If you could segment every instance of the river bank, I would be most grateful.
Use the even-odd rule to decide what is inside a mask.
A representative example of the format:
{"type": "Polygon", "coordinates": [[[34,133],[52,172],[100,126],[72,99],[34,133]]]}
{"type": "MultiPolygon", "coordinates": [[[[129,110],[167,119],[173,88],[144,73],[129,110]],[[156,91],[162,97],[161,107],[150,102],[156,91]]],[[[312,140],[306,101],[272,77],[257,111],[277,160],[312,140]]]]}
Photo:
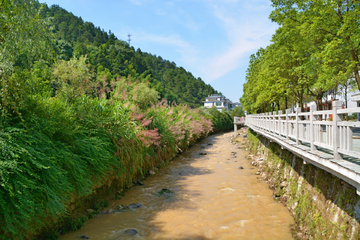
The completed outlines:
{"type": "Polygon", "coordinates": [[[258,179],[257,170],[247,158],[248,152],[243,138],[236,142],[232,141],[233,132],[213,135],[196,144],[169,163],[169,167],[162,168],[157,175],[151,175],[139,185],[133,187],[119,200],[111,201],[109,206],[100,214],[86,223],[85,227],[78,231],[61,236],[61,240],[79,239],[79,236],[85,236],[91,239],[245,239],[293,239],[289,230],[289,224],[293,223],[291,215],[287,209],[279,202],[273,199],[273,193],[266,184],[258,179]],[[126,207],[132,204],[138,204],[142,206],[131,210],[119,211],[119,206],[126,207]]]}

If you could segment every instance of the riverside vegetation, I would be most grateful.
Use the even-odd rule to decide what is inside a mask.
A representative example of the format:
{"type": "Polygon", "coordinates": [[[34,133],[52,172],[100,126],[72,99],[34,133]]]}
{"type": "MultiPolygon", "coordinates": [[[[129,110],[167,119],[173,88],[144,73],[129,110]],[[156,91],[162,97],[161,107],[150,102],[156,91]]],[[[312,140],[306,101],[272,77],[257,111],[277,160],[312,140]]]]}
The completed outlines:
{"type": "MultiPolygon", "coordinates": [[[[153,171],[156,166],[165,164],[177,154],[213,131],[227,130],[232,127],[230,113],[191,108],[185,104],[176,105],[175,101],[168,101],[163,94],[168,91],[175,96],[171,89],[164,89],[159,93],[156,77],[162,72],[141,71],[126,60],[126,56],[138,57],[139,61],[146,61],[122,41],[115,39],[112,34],[105,43],[96,47],[90,42],[84,42],[86,49],[94,51],[107,51],[114,48],[120,54],[126,53],[124,58],[104,55],[106,59],[113,61],[111,71],[101,64],[92,63],[92,55],[83,55],[80,50],[71,55],[68,47],[60,47],[55,33],[50,31],[54,25],[41,15],[47,6],[36,1],[24,0],[19,1],[5,0],[0,3],[0,50],[0,112],[0,150],[0,239],[57,239],[59,234],[78,229],[100,209],[106,206],[106,202],[102,201],[105,196],[116,196],[138,179],[144,178],[149,170],[153,171]],[[94,209],[95,213],[89,214],[82,210],[86,207],[94,209]],[[125,71],[116,73],[115,69],[122,69],[125,71]]],[[[209,94],[215,91],[201,81],[189,78],[190,85],[194,81],[210,91],[201,94],[209,94]]],[[[179,93],[175,97],[186,103],[186,98],[179,93]]],[[[189,99],[189,105],[196,106],[194,96],[189,99]]],[[[163,73],[178,69],[173,65],[163,73]]],[[[232,115],[242,113],[238,108],[232,115]]],[[[82,27],[86,28],[90,25],[85,23],[82,27]]],[[[159,61],[166,65],[168,61],[159,61]]],[[[76,44],[82,45],[79,39],[76,44]]]]}

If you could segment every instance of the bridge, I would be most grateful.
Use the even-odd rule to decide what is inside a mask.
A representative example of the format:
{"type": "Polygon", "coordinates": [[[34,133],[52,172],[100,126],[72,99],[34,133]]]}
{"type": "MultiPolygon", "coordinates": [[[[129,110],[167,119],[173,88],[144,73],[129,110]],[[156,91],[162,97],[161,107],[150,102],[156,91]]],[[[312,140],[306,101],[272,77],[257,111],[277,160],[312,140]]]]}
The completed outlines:
{"type": "Polygon", "coordinates": [[[245,125],[245,118],[243,117],[234,117],[234,136],[237,137],[237,127],[240,126],[245,125]]]}
{"type": "Polygon", "coordinates": [[[344,114],[360,113],[360,107],[356,108],[342,109],[340,101],[333,101],[333,110],[316,111],[315,106],[310,106],[310,112],[301,112],[301,108],[296,108],[294,112],[290,109],[287,109],[284,114],[282,111],[247,115],[244,122],[239,119],[234,119],[234,128],[236,137],[237,125],[244,124],[257,133],[276,143],[304,160],[304,163],[310,163],[338,177],[348,183],[356,187],[358,196],[360,193],[360,122],[344,121],[344,114]]]}

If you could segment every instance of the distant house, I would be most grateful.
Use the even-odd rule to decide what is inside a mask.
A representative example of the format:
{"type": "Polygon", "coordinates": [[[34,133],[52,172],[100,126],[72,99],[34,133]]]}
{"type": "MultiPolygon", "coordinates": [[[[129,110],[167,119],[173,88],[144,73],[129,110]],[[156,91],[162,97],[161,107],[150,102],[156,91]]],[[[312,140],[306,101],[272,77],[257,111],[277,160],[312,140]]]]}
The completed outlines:
{"type": "MultiPolygon", "coordinates": [[[[209,108],[213,108],[211,107],[216,106],[217,110],[221,111],[224,107],[227,110],[231,110],[235,108],[236,107],[230,100],[225,97],[221,95],[215,94],[213,94],[209,96],[202,102],[204,103],[204,107],[209,108]]],[[[241,105],[240,102],[239,104],[241,105]]]]}
{"type": "Polygon", "coordinates": [[[240,102],[235,102],[234,104],[233,102],[234,108],[239,107],[241,107],[242,106],[240,102]]]}

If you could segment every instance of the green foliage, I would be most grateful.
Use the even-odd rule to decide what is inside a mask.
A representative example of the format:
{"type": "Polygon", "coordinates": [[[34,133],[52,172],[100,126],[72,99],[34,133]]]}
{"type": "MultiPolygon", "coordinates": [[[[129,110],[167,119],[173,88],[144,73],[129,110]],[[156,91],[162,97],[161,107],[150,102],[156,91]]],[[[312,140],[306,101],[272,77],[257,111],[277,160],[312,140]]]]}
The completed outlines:
{"type": "Polygon", "coordinates": [[[0,25],[0,53],[0,106],[1,112],[0,125],[8,116],[18,115],[26,100],[27,84],[26,79],[23,79],[35,62],[39,59],[49,62],[53,55],[51,41],[51,36],[48,31],[47,24],[45,20],[39,18],[39,13],[34,6],[38,2],[28,1],[23,1],[7,0],[1,2],[0,25]]]}
{"type": "Polygon", "coordinates": [[[92,82],[90,71],[86,62],[86,57],[82,56],[78,59],[74,57],[69,61],[60,61],[55,64],[53,73],[55,78],[53,82],[57,89],[56,94],[64,98],[69,102],[73,102],[77,98],[83,95],[92,93],[93,87],[93,80],[92,82]]]}
{"type": "Polygon", "coordinates": [[[213,106],[212,108],[208,110],[208,114],[209,114],[213,123],[214,132],[225,131],[227,131],[233,128],[233,119],[227,111],[225,111],[221,112],[216,109],[216,106],[213,106]]]}
{"type": "Polygon", "coordinates": [[[234,117],[245,117],[245,113],[243,108],[242,106],[238,106],[236,107],[232,110],[230,112],[231,119],[234,119],[234,117]]]}
{"type": "Polygon", "coordinates": [[[270,16],[271,20],[279,24],[279,27],[272,38],[272,43],[265,49],[260,49],[256,54],[251,56],[246,78],[247,82],[244,85],[244,94],[241,99],[244,109],[251,113],[273,111],[287,108],[298,103],[302,108],[304,102],[313,100],[317,101],[318,110],[322,108],[322,101],[328,93],[336,93],[354,87],[360,90],[359,61],[360,48],[359,41],[359,14],[360,4],[355,1],[327,1],[321,0],[311,1],[307,0],[293,1],[272,0],[274,9],[270,16]]]}
{"type": "Polygon", "coordinates": [[[128,101],[134,104],[143,111],[158,102],[159,97],[158,92],[154,89],[149,87],[148,79],[141,77],[135,80],[129,76],[126,80],[126,78],[121,78],[116,81],[115,88],[113,96],[116,99],[120,99],[128,101]]]}

